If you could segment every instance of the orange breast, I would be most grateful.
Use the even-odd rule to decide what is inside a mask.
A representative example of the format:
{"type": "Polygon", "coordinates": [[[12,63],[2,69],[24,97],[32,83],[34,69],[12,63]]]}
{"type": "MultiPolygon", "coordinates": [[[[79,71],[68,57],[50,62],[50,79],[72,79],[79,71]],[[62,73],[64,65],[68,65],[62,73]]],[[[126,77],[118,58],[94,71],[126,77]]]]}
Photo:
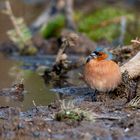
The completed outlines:
{"type": "Polygon", "coordinates": [[[113,61],[109,60],[100,60],[102,61],[94,60],[95,59],[91,60],[85,65],[84,72],[84,78],[86,82],[91,88],[96,89],[99,91],[104,91],[102,92],[109,91],[110,91],[117,87],[118,85],[121,81],[121,74],[119,66],[113,61]]]}

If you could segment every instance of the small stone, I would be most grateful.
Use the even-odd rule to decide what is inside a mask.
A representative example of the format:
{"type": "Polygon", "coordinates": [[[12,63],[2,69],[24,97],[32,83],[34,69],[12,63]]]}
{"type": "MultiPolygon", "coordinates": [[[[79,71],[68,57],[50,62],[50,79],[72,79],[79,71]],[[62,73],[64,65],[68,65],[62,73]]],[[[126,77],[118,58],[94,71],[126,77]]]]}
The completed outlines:
{"type": "Polygon", "coordinates": [[[40,136],[40,132],[38,131],[34,131],[33,134],[34,137],[39,137],[40,136]]]}

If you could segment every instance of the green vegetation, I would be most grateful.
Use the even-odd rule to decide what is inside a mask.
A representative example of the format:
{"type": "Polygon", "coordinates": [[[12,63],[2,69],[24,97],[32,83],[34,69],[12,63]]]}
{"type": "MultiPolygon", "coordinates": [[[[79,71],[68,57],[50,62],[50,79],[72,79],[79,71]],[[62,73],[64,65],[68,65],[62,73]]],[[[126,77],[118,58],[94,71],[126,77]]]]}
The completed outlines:
{"type": "Polygon", "coordinates": [[[120,35],[121,26],[120,24],[122,16],[125,16],[128,22],[129,21],[133,20],[133,15],[128,13],[125,11],[115,8],[108,7],[108,8],[101,9],[89,15],[85,16],[84,15],[84,19],[82,18],[79,22],[79,30],[80,32],[84,32],[87,35],[92,39],[96,41],[99,41],[101,39],[106,39],[111,42],[120,35]]]}
{"type": "Polygon", "coordinates": [[[57,113],[55,117],[56,120],[59,121],[72,121],[70,122],[77,121],[82,121],[85,117],[83,113],[82,112],[80,113],[70,110],[71,111],[67,110],[63,110],[63,111],[57,113]]]}
{"type": "Polygon", "coordinates": [[[37,50],[33,45],[32,40],[32,36],[30,31],[29,30],[29,29],[25,23],[23,18],[19,17],[18,18],[14,16],[11,6],[9,1],[6,1],[5,3],[6,9],[1,11],[8,16],[9,16],[10,19],[12,23],[14,28],[10,30],[7,31],[7,33],[11,41],[12,41],[16,44],[19,49],[21,54],[34,54],[38,51],[37,50]]]}
{"type": "Polygon", "coordinates": [[[73,101],[70,101],[70,100],[66,102],[67,101],[64,100],[60,101],[60,107],[61,105],[60,111],[55,114],[54,118],[58,121],[63,121],[73,123],[71,122],[79,121],[77,122],[84,120],[94,121],[94,119],[93,114],[89,111],[87,111],[78,107],[74,105],[73,101]]]}
{"type": "MultiPolygon", "coordinates": [[[[137,28],[139,27],[135,25],[136,20],[134,16],[131,12],[126,11],[122,9],[111,7],[105,7],[107,8],[98,9],[98,10],[91,13],[92,14],[87,14],[85,15],[80,12],[75,12],[74,19],[77,24],[78,31],[86,34],[88,37],[97,42],[103,39],[108,40],[106,41],[112,42],[116,39],[120,37],[121,33],[121,23],[122,17],[125,17],[126,19],[126,31],[124,37],[124,42],[125,44],[129,44],[131,39],[136,37],[135,36],[139,33],[134,32],[133,28],[134,29],[138,32],[137,28]]],[[[58,37],[60,34],[65,25],[65,17],[62,15],[58,15],[48,22],[48,24],[43,26],[41,30],[41,34],[46,38],[54,37],[58,37]]]]}
{"type": "Polygon", "coordinates": [[[58,36],[59,36],[61,31],[63,28],[65,23],[64,18],[64,16],[62,15],[57,15],[57,16],[48,22],[48,24],[43,26],[41,30],[41,34],[44,36],[42,37],[49,38],[53,36],[57,37],[58,36]]]}
{"type": "Polygon", "coordinates": [[[10,39],[16,44],[17,44],[21,54],[35,54],[37,51],[37,49],[33,46],[32,41],[31,42],[32,37],[31,33],[28,28],[24,22],[25,21],[21,18],[15,18],[15,20],[17,28],[13,29],[7,31],[7,33],[10,39]]]}

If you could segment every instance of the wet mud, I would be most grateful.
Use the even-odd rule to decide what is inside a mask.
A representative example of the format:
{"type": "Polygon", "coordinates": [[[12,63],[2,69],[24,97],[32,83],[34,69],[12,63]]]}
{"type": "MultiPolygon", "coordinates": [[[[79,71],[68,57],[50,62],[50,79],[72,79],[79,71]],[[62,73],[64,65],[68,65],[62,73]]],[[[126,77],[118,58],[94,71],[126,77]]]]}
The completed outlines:
{"type": "Polygon", "coordinates": [[[35,107],[25,112],[21,112],[20,108],[5,107],[1,107],[0,110],[1,125],[0,130],[1,138],[5,138],[9,139],[16,138],[24,139],[29,138],[33,139],[36,138],[44,139],[48,138],[53,139],[76,139],[74,140],[83,139],[130,139],[130,140],[134,139],[138,140],[140,136],[139,132],[140,130],[140,109],[130,109],[125,106],[121,105],[119,101],[118,104],[107,104],[100,102],[83,102],[78,106],[74,106],[79,108],[79,107],[83,110],[88,110],[92,116],[92,120],[87,120],[83,118],[82,120],[70,121],[67,119],[59,121],[53,116],[59,112],[59,108],[57,104],[52,104],[48,106],[41,106],[35,107]]]}

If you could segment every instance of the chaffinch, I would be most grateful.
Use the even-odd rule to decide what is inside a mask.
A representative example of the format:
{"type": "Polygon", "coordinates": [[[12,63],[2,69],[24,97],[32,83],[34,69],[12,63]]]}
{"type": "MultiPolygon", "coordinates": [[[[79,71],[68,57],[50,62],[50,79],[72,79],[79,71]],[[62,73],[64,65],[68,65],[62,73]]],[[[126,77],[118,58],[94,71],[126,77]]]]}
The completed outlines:
{"type": "Polygon", "coordinates": [[[116,63],[110,59],[109,54],[104,51],[93,51],[87,58],[86,63],[84,67],[84,77],[85,81],[89,87],[93,88],[91,89],[96,89],[98,91],[102,92],[106,92],[114,90],[119,84],[121,81],[121,73],[120,68],[117,63],[116,63]]]}

